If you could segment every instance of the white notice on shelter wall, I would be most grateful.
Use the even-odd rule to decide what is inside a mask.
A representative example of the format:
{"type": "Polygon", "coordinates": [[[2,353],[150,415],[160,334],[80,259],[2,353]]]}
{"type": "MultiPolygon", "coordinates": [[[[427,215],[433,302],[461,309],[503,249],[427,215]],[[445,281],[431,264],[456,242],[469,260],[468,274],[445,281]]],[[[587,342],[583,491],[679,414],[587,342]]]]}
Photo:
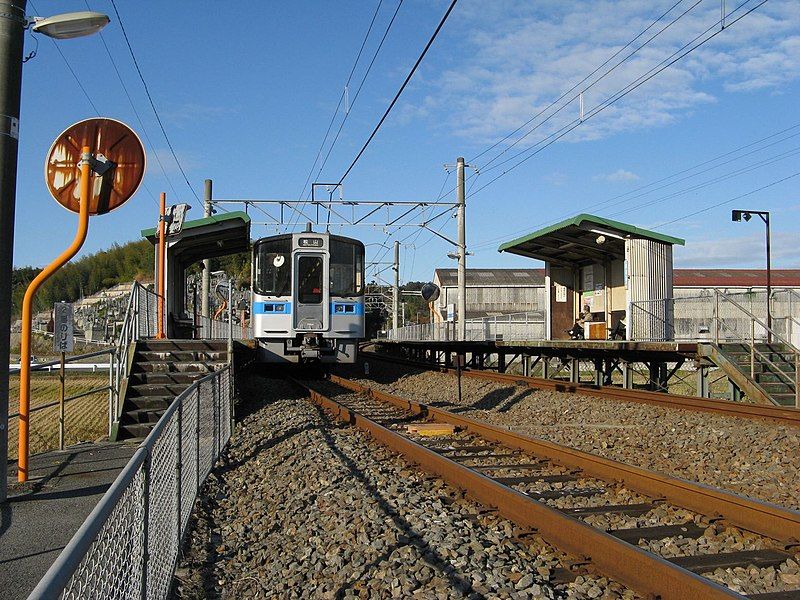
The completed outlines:
{"type": "Polygon", "coordinates": [[[567,286],[559,284],[555,284],[555,298],[556,302],[563,303],[567,303],[567,286]]]}

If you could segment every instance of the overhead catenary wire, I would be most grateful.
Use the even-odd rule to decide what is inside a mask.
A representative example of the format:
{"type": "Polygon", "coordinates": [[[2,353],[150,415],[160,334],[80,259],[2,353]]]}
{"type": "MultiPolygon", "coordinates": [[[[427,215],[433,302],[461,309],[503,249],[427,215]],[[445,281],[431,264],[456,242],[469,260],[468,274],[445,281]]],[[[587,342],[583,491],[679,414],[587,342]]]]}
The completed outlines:
{"type": "MultiPolygon", "coordinates": [[[[684,1],[678,0],[639,33],[593,70],[580,81],[574,85],[546,107],[538,112],[527,121],[499,140],[473,157],[469,162],[474,162],[479,158],[513,136],[557,104],[589,79],[658,23],[684,1]]],[[[703,0],[697,0],[694,4],[666,26],[639,46],[586,88],[582,89],[582,94],[608,75],[633,56],[700,3],[703,0]]],[[[495,160],[514,145],[512,145],[499,154],[489,164],[495,160]]],[[[561,109],[574,101],[574,96],[561,109]]],[[[515,144],[525,138],[518,139],[515,144]]]]}
{"type": "MultiPolygon", "coordinates": [[[[379,0],[366,33],[359,49],[357,55],[344,86],[337,105],[332,116],[322,141],[316,154],[313,164],[309,171],[300,194],[298,198],[302,198],[310,180],[332,128],[340,108],[345,98],[345,94],[357,66],[378,14],[382,5],[383,0],[379,0]]],[[[349,112],[348,108],[345,113],[349,112]]]]}
{"type": "MultiPolygon", "coordinates": [[[[91,106],[96,116],[100,116],[100,112],[73,68],[69,61],[64,54],[55,39],[49,38],[55,48],[75,80],[77,84],[91,106]]],[[[33,1],[32,0],[28,0],[28,4],[33,8],[34,12],[40,14],[33,1]]]]}
{"type": "MultiPolygon", "coordinates": [[[[160,158],[155,150],[155,147],[150,138],[148,132],[138,111],[113,56],[102,32],[98,32],[99,36],[118,79],[126,96],[132,110],[141,128],[141,130],[155,158],[161,172],[165,180],[174,194],[176,198],[179,197],[172,182],[168,176],[160,158]]],[[[159,203],[158,199],[145,183],[145,189],[152,198],[154,202],[159,203]]],[[[92,7],[89,4],[88,0],[84,0],[87,9],[91,11],[92,7]]]]}
{"type": "MultiPolygon", "coordinates": [[[[398,13],[404,1],[400,0],[393,14],[388,23],[380,40],[364,73],[350,103],[349,109],[344,115],[323,159],[320,164],[314,180],[318,180],[324,168],[327,163],[348,119],[349,115],[358,99],[365,83],[388,36],[396,19],[398,13]]],[[[313,182],[312,188],[307,194],[306,199],[301,206],[301,211],[305,206],[307,200],[313,196],[313,182]]],[[[297,222],[292,218],[286,229],[288,230],[294,227],[297,222]]],[[[350,75],[351,78],[355,68],[355,63],[350,75]]],[[[336,112],[334,114],[331,124],[335,121],[336,112]]],[[[344,92],[340,99],[340,103],[344,96],[344,92]]],[[[314,167],[311,168],[312,174],[314,167]]]]}
{"type": "MultiPolygon", "coordinates": [[[[529,154],[514,164],[473,192],[473,196],[529,160],[554,143],[578,127],[631,93],[639,87],[724,31],[728,29],[743,18],[765,4],[769,0],[762,0],[758,4],[727,24],[725,28],[717,30],[698,42],[697,41],[721,23],[719,21],[708,28],[655,67],[626,86],[596,106],[582,119],[573,121],[540,141],[549,140],[538,148],[534,147],[522,151],[490,169],[494,169],[527,153],[529,154]]],[[[727,15],[729,17],[752,0],[747,0],[727,15]]]]}
{"type": "Polygon", "coordinates": [[[376,126],[351,163],[339,180],[337,185],[341,185],[348,175],[352,170],[371,142],[390,113],[427,53],[450,15],[458,0],[452,0],[448,8],[431,37],[398,91],[395,95],[376,126]]]}
{"type": "Polygon", "coordinates": [[[144,88],[145,92],[158,124],[174,160],[187,186],[196,200],[202,207],[202,203],[198,195],[189,181],[188,177],[176,153],[167,133],[154,102],[147,83],[144,77],[133,49],[120,14],[116,5],[115,0],[110,0],[121,29],[122,33],[140,79],[144,88]]]}
{"type": "MultiPolygon", "coordinates": [[[[652,182],[637,187],[624,193],[614,196],[603,201],[585,206],[581,210],[585,211],[615,205],[614,201],[632,194],[637,194],[637,198],[704,173],[729,163],[761,151],[800,135],[800,132],[793,134],[732,159],[678,179],[666,185],[665,182],[698,169],[710,165],[715,162],[794,130],[800,127],[800,122],[750,142],[660,178],[652,182]]],[[[510,236],[521,235],[531,229],[549,225],[568,217],[574,213],[568,212],[557,217],[504,235],[484,240],[471,247],[482,248],[506,239],[510,236]]]]}
{"type": "Polygon", "coordinates": [[[771,182],[760,187],[720,202],[715,203],[702,209],[697,210],[674,219],[659,224],[653,227],[655,229],[684,220],[684,219],[704,213],[719,207],[752,195],[756,193],[775,186],[779,184],[800,176],[800,170],[782,178],[771,182]]]}

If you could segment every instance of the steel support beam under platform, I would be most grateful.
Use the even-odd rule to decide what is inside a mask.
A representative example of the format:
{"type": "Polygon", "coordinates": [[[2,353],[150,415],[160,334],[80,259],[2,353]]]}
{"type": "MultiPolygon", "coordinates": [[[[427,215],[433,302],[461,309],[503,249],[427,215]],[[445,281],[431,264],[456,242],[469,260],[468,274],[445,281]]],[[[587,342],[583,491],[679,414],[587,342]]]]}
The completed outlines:
{"type": "Polygon", "coordinates": [[[656,391],[668,391],[671,384],[681,383],[705,397],[709,396],[708,367],[698,354],[697,344],[690,344],[619,341],[543,341],[521,342],[469,341],[400,341],[376,340],[375,344],[389,354],[423,363],[453,367],[456,355],[463,355],[466,368],[493,370],[499,372],[518,372],[523,375],[565,380],[574,383],[590,383],[598,386],[615,385],[630,389],[635,387],[656,391]],[[694,362],[691,370],[702,364],[697,376],[686,377],[681,370],[688,359],[694,362]]]}

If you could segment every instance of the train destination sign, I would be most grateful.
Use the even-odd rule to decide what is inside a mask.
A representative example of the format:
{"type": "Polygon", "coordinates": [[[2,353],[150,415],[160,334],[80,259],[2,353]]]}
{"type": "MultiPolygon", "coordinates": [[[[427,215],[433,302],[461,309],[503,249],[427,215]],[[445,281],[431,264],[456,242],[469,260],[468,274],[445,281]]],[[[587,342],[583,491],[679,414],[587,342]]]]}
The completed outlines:
{"type": "Polygon", "coordinates": [[[319,238],[301,237],[298,241],[298,245],[301,247],[322,248],[323,244],[323,239],[319,238]]]}

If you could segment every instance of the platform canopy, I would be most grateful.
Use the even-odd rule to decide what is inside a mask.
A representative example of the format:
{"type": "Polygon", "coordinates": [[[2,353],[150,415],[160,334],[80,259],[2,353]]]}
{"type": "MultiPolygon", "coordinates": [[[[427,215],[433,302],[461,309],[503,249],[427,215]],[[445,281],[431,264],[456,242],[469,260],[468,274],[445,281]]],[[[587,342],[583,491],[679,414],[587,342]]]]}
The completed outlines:
{"type": "MultiPolygon", "coordinates": [[[[250,218],[245,212],[238,211],[210,216],[199,219],[186,221],[180,233],[176,235],[168,236],[169,249],[174,258],[179,260],[181,264],[187,266],[204,259],[211,258],[243,252],[249,250],[250,242],[250,218]]],[[[156,228],[142,230],[141,234],[155,245],[158,241],[156,228]]]]}
{"type": "Polygon", "coordinates": [[[625,258],[625,241],[629,239],[646,239],[672,245],[685,245],[685,240],[636,227],[632,225],[587,214],[580,214],[574,217],[503,244],[498,248],[498,252],[506,252],[540,260],[556,265],[571,266],[581,266],[609,260],[621,259],[625,258]]]}

